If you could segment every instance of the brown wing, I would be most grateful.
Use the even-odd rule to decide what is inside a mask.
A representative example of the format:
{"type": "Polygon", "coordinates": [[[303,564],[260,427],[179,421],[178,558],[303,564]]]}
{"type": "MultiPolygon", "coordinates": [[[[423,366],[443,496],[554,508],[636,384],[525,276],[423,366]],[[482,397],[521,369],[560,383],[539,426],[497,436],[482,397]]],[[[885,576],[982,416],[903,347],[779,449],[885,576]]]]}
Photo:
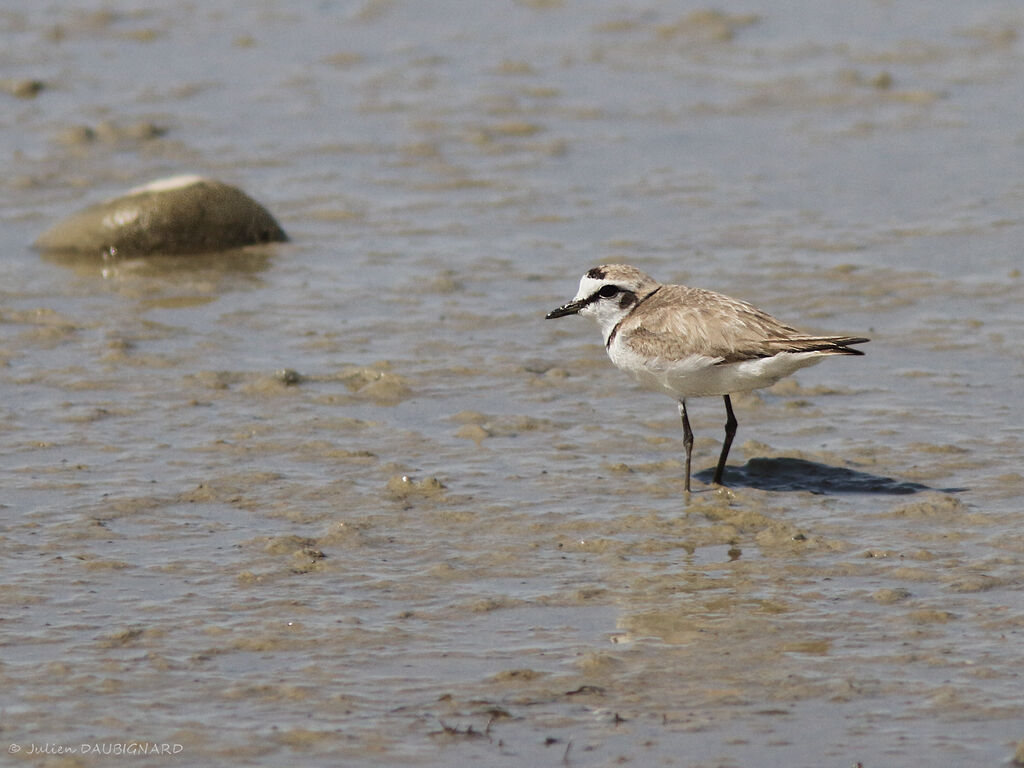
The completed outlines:
{"type": "Polygon", "coordinates": [[[844,336],[824,337],[811,336],[782,323],[767,313],[745,302],[711,291],[677,285],[667,285],[641,304],[642,313],[626,318],[619,332],[629,334],[631,344],[638,353],[649,356],[679,358],[695,355],[701,355],[724,363],[772,356],[781,352],[797,352],[820,351],[825,353],[862,354],[846,345],[867,342],[865,338],[844,336]]]}

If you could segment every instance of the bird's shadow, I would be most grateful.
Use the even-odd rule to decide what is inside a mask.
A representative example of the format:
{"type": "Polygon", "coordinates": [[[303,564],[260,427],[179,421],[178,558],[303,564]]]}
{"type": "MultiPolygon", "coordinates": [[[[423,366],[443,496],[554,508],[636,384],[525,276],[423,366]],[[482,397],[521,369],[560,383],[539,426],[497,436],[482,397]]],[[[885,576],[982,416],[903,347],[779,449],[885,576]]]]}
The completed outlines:
{"type": "MultiPolygon", "coordinates": [[[[940,490],[947,493],[962,492],[964,488],[937,489],[918,483],[899,480],[843,467],[837,467],[797,458],[779,457],[775,458],[752,458],[742,467],[729,466],[723,473],[724,485],[734,487],[745,487],[769,491],[806,491],[822,495],[843,494],[907,495],[932,490],[940,490]]],[[[696,473],[695,477],[705,483],[711,483],[714,472],[710,468],[696,473]]]]}

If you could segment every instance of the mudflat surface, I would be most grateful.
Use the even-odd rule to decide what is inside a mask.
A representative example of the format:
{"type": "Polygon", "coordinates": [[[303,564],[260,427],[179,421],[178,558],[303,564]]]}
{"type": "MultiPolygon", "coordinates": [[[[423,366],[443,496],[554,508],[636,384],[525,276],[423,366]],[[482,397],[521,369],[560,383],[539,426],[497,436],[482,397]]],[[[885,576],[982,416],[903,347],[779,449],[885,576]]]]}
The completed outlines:
{"type": "Polygon", "coordinates": [[[641,2],[212,3],[55,3],[0,11],[0,146],[7,161],[0,187],[0,695],[5,759],[17,766],[111,765],[117,750],[157,750],[146,765],[389,765],[968,766],[1006,763],[1024,736],[1024,527],[1021,424],[1022,320],[1024,13],[1016,2],[782,3],[703,7],[641,2]],[[547,322],[543,313],[571,298],[585,269],[609,261],[631,262],[660,279],[725,291],[806,330],[871,336],[865,357],[830,360],[768,390],[734,399],[739,428],[723,490],[708,486],[725,422],[720,399],[694,400],[695,494],[683,497],[681,428],[671,399],[640,391],[607,361],[596,327],[576,317],[547,322]],[[28,245],[54,221],[107,196],[174,173],[200,173],[237,185],[272,211],[293,241],[209,258],[115,261],[42,257],[28,245]]]}

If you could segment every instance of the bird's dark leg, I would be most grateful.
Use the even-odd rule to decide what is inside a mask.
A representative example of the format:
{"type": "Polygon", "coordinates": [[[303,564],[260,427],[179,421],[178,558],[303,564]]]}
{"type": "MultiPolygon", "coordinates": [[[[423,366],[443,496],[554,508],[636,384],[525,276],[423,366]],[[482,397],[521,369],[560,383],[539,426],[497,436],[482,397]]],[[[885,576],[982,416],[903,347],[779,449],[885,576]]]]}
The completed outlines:
{"type": "Polygon", "coordinates": [[[693,441],[693,434],[689,423],[684,399],[680,399],[678,405],[682,422],[685,453],[685,483],[684,488],[688,493],[691,489],[690,484],[691,460],[693,441]]]}
{"type": "Polygon", "coordinates": [[[725,426],[725,436],[721,453],[713,478],[713,484],[722,485],[722,476],[728,455],[738,424],[733,412],[730,395],[723,395],[727,414],[727,420],[725,426]]]}

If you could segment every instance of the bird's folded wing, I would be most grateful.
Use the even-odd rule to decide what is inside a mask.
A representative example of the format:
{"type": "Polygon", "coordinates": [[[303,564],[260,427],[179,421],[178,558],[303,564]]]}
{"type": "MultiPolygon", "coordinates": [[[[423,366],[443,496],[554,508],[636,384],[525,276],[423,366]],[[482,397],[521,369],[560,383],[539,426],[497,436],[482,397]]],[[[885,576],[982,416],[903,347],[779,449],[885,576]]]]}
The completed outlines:
{"type": "Polygon", "coordinates": [[[620,333],[638,355],[662,360],[656,365],[661,368],[667,360],[676,360],[696,356],[721,364],[774,356],[780,353],[818,352],[848,354],[862,354],[846,345],[866,342],[865,338],[846,336],[813,336],[785,325],[769,314],[749,304],[715,292],[683,286],[666,286],[642,306],[644,311],[624,322],[620,333]]]}

